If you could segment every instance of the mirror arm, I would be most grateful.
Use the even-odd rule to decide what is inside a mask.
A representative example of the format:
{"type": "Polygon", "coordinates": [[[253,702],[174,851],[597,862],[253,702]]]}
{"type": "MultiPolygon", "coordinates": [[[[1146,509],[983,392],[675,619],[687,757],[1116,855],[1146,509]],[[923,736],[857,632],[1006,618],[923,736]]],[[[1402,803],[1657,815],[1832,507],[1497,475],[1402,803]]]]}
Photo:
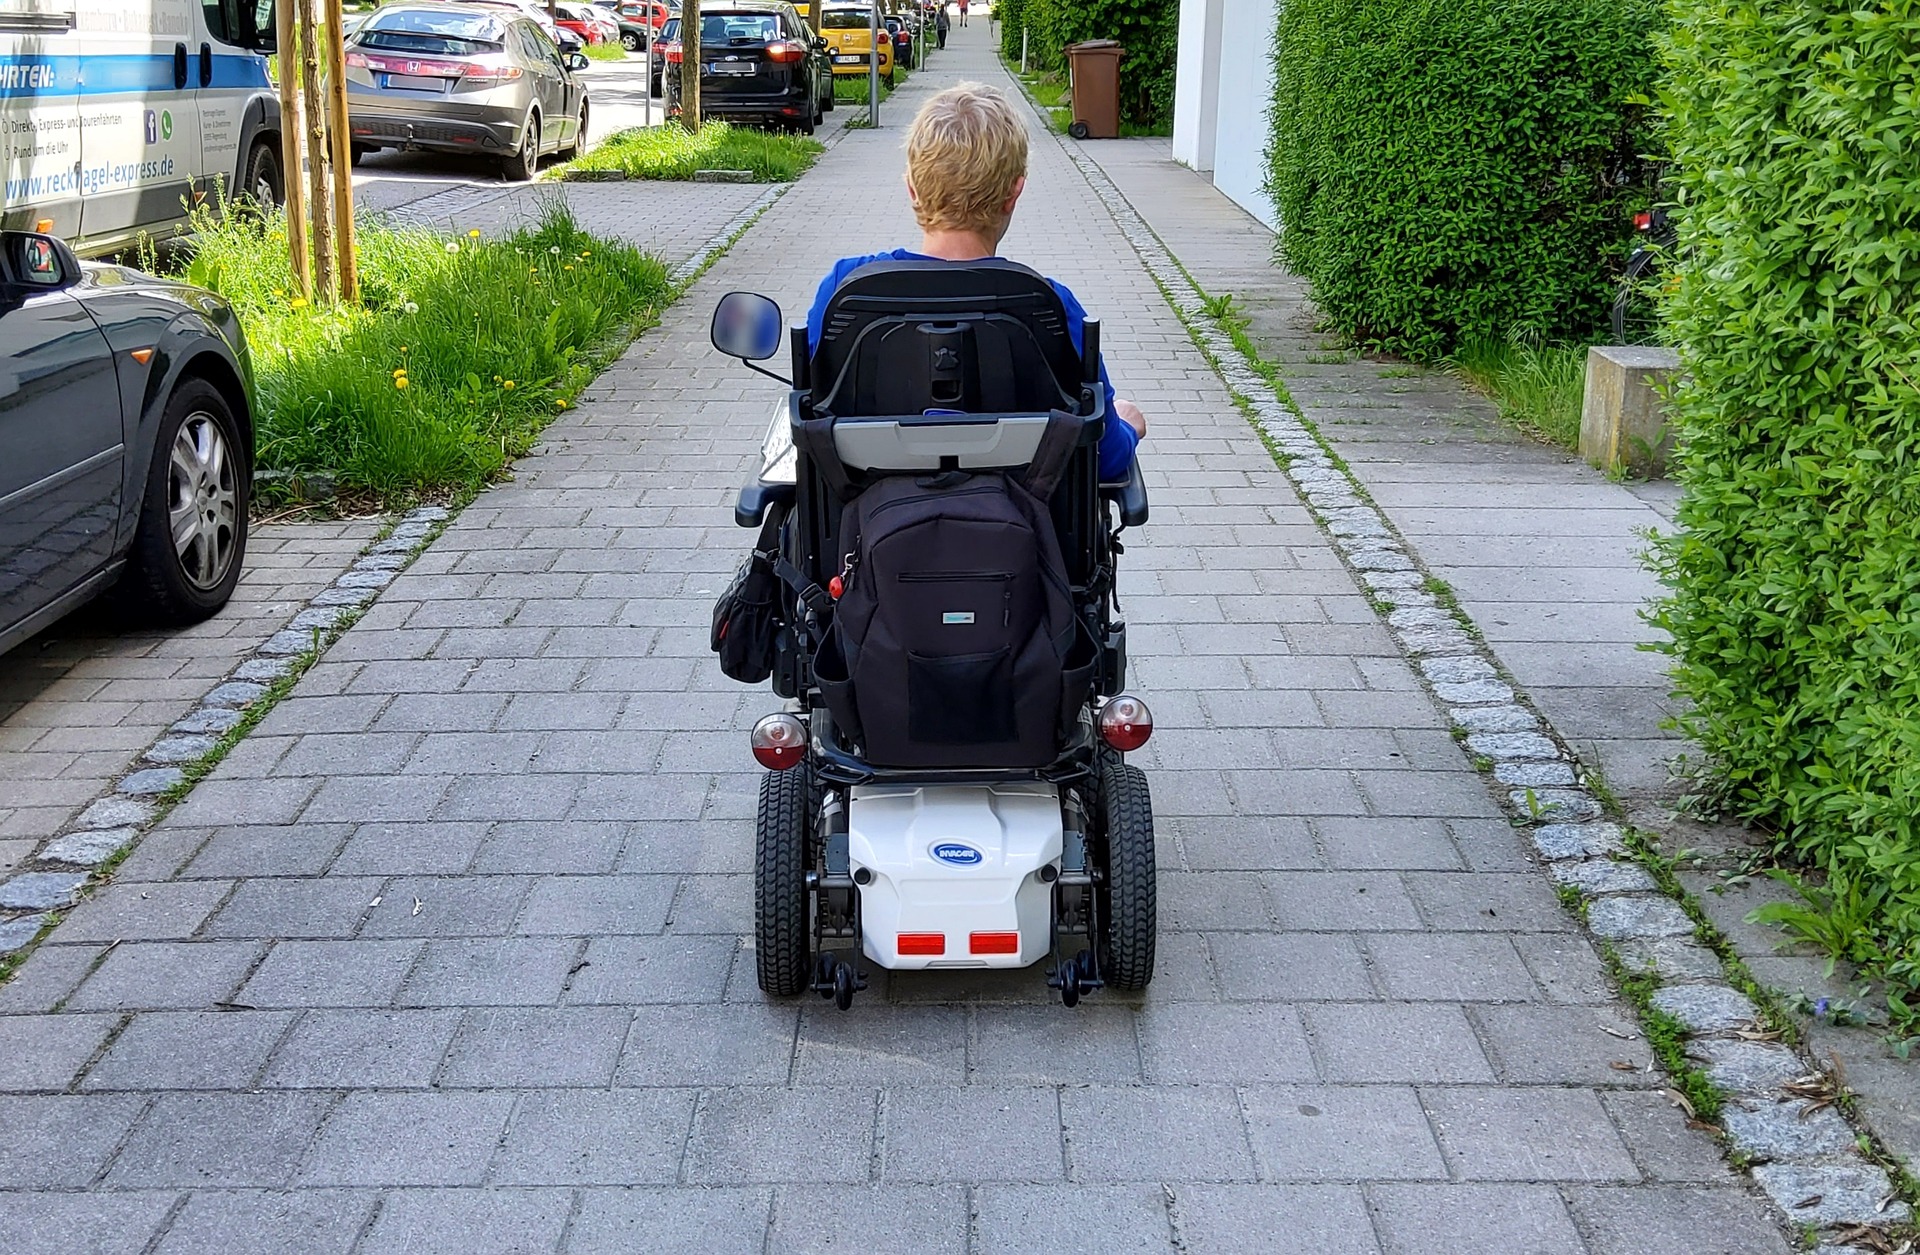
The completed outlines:
{"type": "Polygon", "coordinates": [[[744,358],[739,359],[747,368],[779,382],[790,388],[794,386],[792,381],[786,377],[756,364],[751,360],[744,358]]]}

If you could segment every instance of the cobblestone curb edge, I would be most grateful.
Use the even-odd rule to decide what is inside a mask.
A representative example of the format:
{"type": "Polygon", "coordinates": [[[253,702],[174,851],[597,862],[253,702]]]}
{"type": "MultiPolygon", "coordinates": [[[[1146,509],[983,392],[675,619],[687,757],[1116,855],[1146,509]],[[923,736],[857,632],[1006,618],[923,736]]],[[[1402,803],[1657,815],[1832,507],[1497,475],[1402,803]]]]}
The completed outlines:
{"type": "Polygon", "coordinates": [[[1465,616],[1435,586],[1366,491],[1207,313],[1204,293],[1097,163],[1055,137],[1099,196],[1231,393],[1276,452],[1276,460],[1382,612],[1391,635],[1449,715],[1468,753],[1489,763],[1499,799],[1516,826],[1523,827],[1555,884],[1579,896],[1590,935],[1631,971],[1660,981],[1650,1003],[1685,1029],[1688,1056],[1727,1097],[1721,1125],[1729,1147],[1792,1227],[1851,1229],[1907,1223],[1913,1216],[1884,1169],[1860,1153],[1857,1133],[1836,1108],[1808,1095],[1810,1073],[1830,1090],[1834,1082],[1793,1048],[1764,1037],[1759,1008],[1730,984],[1718,955],[1695,940],[1696,920],[1634,860],[1624,829],[1612,822],[1560,737],[1514,688],[1465,616]]]}

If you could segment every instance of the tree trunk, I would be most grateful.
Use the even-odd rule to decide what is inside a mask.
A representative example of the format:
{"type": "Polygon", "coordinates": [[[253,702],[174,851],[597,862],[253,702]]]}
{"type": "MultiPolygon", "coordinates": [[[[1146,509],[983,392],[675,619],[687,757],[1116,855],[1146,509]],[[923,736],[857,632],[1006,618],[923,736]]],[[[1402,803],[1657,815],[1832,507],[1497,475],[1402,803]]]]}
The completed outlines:
{"type": "Polygon", "coordinates": [[[359,299],[356,241],[353,214],[351,143],[345,73],[345,39],[342,0],[324,0],[321,6],[329,32],[327,69],[331,143],[329,154],[332,172],[332,212],[339,273],[339,295],[344,302],[357,303],[359,299]]]}
{"type": "Polygon", "coordinates": [[[680,38],[682,52],[682,61],[680,75],[681,92],[680,97],[682,126],[690,133],[697,133],[700,128],[700,76],[701,64],[699,0],[682,0],[680,38]]]}
{"type": "Polygon", "coordinates": [[[307,209],[313,243],[316,299],[330,303],[336,294],[331,205],[327,180],[327,113],[320,87],[321,30],[315,15],[319,0],[298,0],[298,20],[301,30],[300,89],[309,172],[307,209]]]}

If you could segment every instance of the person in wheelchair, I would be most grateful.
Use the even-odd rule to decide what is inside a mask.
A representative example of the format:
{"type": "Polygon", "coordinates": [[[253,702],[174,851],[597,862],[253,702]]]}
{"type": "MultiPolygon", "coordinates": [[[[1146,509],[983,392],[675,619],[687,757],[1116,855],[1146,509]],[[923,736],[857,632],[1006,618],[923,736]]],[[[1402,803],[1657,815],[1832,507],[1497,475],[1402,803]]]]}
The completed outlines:
{"type": "MultiPolygon", "coordinates": [[[[839,285],[855,271],[874,261],[946,261],[963,264],[995,257],[1026,184],[1028,141],[1025,127],[1011,102],[997,89],[975,82],[964,82],[938,93],[924,104],[911,125],[906,142],[907,188],[923,237],[918,250],[904,249],[839,259],[821,283],[808,316],[809,347],[818,348],[825,313],[839,285]]],[[[1133,402],[1116,397],[1103,364],[1101,374],[1107,412],[1123,421],[1108,423],[1100,447],[1100,476],[1107,482],[1124,478],[1148,423],[1142,411],[1133,402]]],[[[1080,350],[1086,311],[1069,288],[1055,280],[1047,280],[1062,301],[1075,349],[1080,350]]]]}

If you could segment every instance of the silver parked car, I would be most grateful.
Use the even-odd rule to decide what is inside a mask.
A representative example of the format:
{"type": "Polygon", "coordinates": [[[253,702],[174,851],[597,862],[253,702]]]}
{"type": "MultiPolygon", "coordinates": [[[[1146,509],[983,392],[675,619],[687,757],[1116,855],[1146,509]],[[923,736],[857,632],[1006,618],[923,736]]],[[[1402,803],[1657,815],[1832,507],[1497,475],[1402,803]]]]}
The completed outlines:
{"type": "Polygon", "coordinates": [[[587,91],[573,73],[589,64],[583,54],[562,52],[537,24],[511,10],[490,6],[428,3],[388,5],[379,9],[358,27],[346,51],[349,121],[355,154],[390,147],[498,157],[508,179],[532,179],[541,155],[575,153],[585,137],[588,114],[587,91]]]}

